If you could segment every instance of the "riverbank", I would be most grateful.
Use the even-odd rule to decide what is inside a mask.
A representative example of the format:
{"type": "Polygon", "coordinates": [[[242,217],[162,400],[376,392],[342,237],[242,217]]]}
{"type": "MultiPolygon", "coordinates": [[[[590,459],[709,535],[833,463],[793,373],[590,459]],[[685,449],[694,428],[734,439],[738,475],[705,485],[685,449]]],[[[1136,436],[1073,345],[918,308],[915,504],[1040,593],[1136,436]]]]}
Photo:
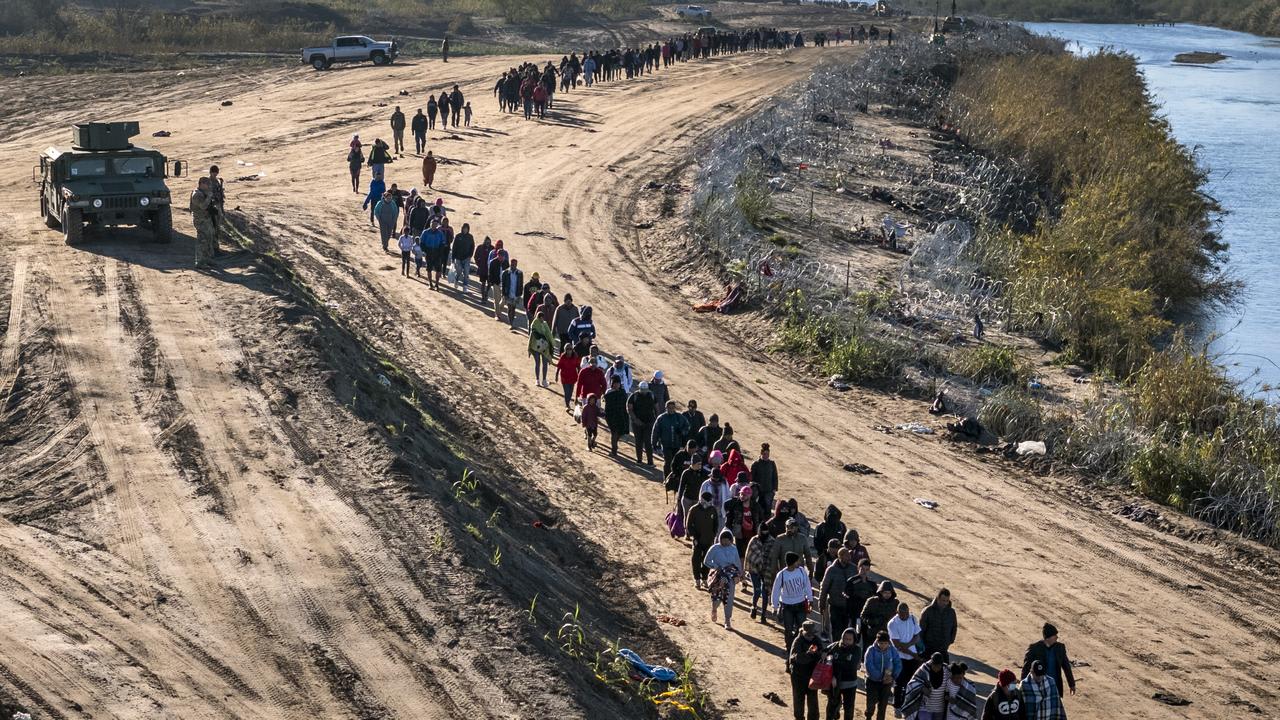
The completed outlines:
{"type": "MultiPolygon", "coordinates": [[[[1280,38],[1280,0],[1252,0],[1247,2],[1189,3],[1182,0],[1150,0],[1141,5],[1109,2],[1105,0],[1086,0],[1082,2],[1065,0],[972,0],[965,4],[965,13],[1020,21],[1149,24],[1179,24],[1192,23],[1280,38]]],[[[920,9],[932,13],[933,6],[920,9]]]]}
{"type": "Polygon", "coordinates": [[[1046,460],[1037,466],[1116,484],[1225,528],[1275,545],[1279,489],[1268,475],[1280,440],[1273,407],[1250,402],[1201,348],[1177,338],[1174,308],[1224,301],[1236,290],[1218,271],[1225,250],[1210,230],[1217,206],[1203,194],[1204,172],[1159,122],[1132,61],[1114,54],[1075,58],[1051,43],[1012,33],[951,40],[945,51],[910,42],[873,52],[853,70],[821,67],[798,97],[721,135],[692,176],[691,223],[708,248],[713,277],[741,281],[749,290],[751,314],[736,326],[752,342],[796,358],[837,387],[860,383],[928,399],[945,389],[951,413],[981,421],[984,441],[1044,441],[1046,460]],[[1082,148],[1075,118],[1109,118],[1082,148]],[[879,83],[880,65],[904,68],[900,84],[879,83]],[[894,243],[880,243],[887,215],[897,232],[894,243]],[[1107,108],[1085,106],[1086,99],[1106,97],[1107,108]],[[1050,107],[1069,108],[1066,119],[1054,120],[1050,107]],[[974,316],[986,325],[982,339],[974,337],[974,316]],[[1100,228],[1110,242],[1092,242],[1100,228]]]}

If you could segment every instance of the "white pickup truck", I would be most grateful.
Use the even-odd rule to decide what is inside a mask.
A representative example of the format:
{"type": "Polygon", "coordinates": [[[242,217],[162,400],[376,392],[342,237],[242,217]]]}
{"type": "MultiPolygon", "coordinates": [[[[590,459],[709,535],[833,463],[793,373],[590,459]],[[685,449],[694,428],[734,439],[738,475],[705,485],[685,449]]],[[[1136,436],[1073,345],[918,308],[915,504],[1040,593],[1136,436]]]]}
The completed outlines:
{"type": "Polygon", "coordinates": [[[333,63],[370,61],[376,65],[385,65],[391,63],[398,55],[398,43],[394,40],[388,42],[376,41],[366,36],[342,36],[336,38],[331,45],[305,48],[302,51],[302,64],[309,64],[317,70],[327,70],[333,63]]]}

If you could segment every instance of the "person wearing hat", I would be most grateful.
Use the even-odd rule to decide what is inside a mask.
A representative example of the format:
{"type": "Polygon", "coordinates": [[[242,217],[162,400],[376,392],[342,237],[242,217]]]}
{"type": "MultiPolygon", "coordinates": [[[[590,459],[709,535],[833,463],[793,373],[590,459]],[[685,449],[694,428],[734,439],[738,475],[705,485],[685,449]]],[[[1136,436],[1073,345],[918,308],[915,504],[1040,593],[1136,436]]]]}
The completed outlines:
{"type": "Polygon", "coordinates": [[[859,622],[865,645],[869,646],[880,631],[887,631],[887,624],[894,615],[898,606],[898,602],[895,589],[889,580],[885,580],[880,583],[875,595],[867,600],[859,615],[859,622]]]}
{"type": "MultiPolygon", "coordinates": [[[[628,396],[617,379],[613,378],[610,383],[610,389],[604,394],[604,399],[606,423],[609,429],[611,446],[610,455],[616,457],[620,440],[630,432],[628,408],[628,396]]],[[[588,368],[580,370],[579,379],[579,386],[583,383],[585,377],[589,376],[588,368]]]]}
{"type": "Polygon", "coordinates": [[[519,296],[520,308],[524,310],[530,322],[532,319],[529,315],[530,300],[533,295],[541,290],[543,284],[541,280],[538,272],[533,272],[530,277],[527,283],[525,283],[519,296]]]}
{"type": "MultiPolygon", "coordinates": [[[[688,433],[688,419],[679,412],[674,401],[668,400],[659,404],[658,396],[651,383],[649,388],[655,407],[663,408],[662,414],[658,416],[653,425],[650,444],[659,448],[663,458],[663,477],[669,477],[673,470],[673,462],[679,453],[688,433]]],[[[664,384],[661,391],[665,394],[666,389],[664,384]]]]}
{"type": "Polygon", "coordinates": [[[1042,628],[1042,641],[1031,644],[1025,652],[1023,670],[1024,676],[1029,672],[1033,663],[1037,661],[1042,663],[1049,678],[1053,680],[1059,697],[1063,695],[1064,688],[1063,681],[1065,675],[1066,685],[1073,696],[1076,691],[1076,683],[1065,645],[1059,641],[1057,628],[1053,624],[1046,622],[1042,628]]]}
{"type": "MultiPolygon", "coordinates": [[[[809,609],[814,599],[812,585],[807,567],[801,564],[801,558],[796,552],[788,552],[785,556],[785,566],[776,574],[771,591],[771,604],[784,629],[784,646],[790,648],[800,627],[802,622],[806,621],[809,609]]],[[[791,671],[790,659],[788,656],[787,671],[791,671]]]]}
{"type": "Polygon", "coordinates": [[[795,553],[801,557],[806,571],[811,567],[812,553],[812,548],[807,538],[799,532],[799,522],[793,517],[789,517],[784,524],[784,533],[777,539],[772,552],[775,571],[781,568],[783,559],[789,553],[795,553]]]}
{"type": "Polygon", "coordinates": [[[591,306],[585,304],[581,309],[578,316],[571,321],[568,327],[567,334],[570,342],[577,344],[585,340],[593,342],[597,335],[597,331],[593,321],[593,311],[591,306]]]}
{"type": "Polygon", "coordinates": [[[761,493],[760,502],[766,508],[774,508],[775,495],[778,489],[778,473],[776,464],[771,458],[770,444],[766,442],[761,444],[759,457],[750,467],[753,482],[757,484],[761,493]]]}
{"type": "Polygon", "coordinates": [[[828,697],[826,712],[826,720],[839,720],[842,708],[844,720],[853,720],[858,672],[862,654],[859,647],[856,630],[849,626],[836,633],[837,639],[826,647],[825,655],[833,667],[832,687],[828,697]]]}
{"type": "Polygon", "coordinates": [[[920,664],[919,651],[917,647],[920,636],[920,627],[915,617],[910,613],[908,603],[899,602],[896,613],[887,623],[887,629],[894,646],[902,657],[903,671],[897,680],[895,687],[895,708],[902,709],[903,697],[907,683],[913,676],[920,664]]]}
{"type": "Polygon", "coordinates": [[[609,375],[618,377],[621,381],[623,387],[628,393],[632,392],[634,383],[632,370],[622,354],[616,355],[612,364],[608,369],[609,375]]]}
{"type": "Polygon", "coordinates": [[[837,541],[837,545],[842,544],[847,532],[846,526],[842,521],[842,511],[833,504],[829,504],[824,512],[823,519],[814,530],[814,541],[815,549],[819,551],[825,550],[833,539],[837,541]]]}
{"type": "MultiPolygon", "coordinates": [[[[904,717],[913,720],[945,720],[947,704],[947,686],[950,682],[950,670],[941,654],[936,652],[928,662],[920,666],[905,678],[900,674],[896,684],[900,686],[896,692],[902,698],[895,711],[895,717],[904,717]]],[[[889,630],[890,638],[893,639],[893,631],[889,630]]]]}
{"type": "MultiPolygon", "coordinates": [[[[653,397],[649,390],[647,382],[641,381],[628,398],[627,407],[635,440],[636,462],[654,466],[653,455],[653,430],[657,415],[653,397]]],[[[612,377],[619,377],[616,371],[612,377]]],[[[623,388],[627,387],[624,381],[623,388]]]]}
{"type": "Polygon", "coordinates": [[[722,604],[724,608],[724,629],[732,630],[731,622],[734,594],[738,581],[742,574],[742,564],[733,533],[727,528],[720,532],[717,544],[708,549],[704,556],[703,565],[712,571],[708,589],[711,596],[711,621],[717,623],[717,609],[722,604]]]}
{"type": "Polygon", "coordinates": [[[851,554],[851,562],[857,565],[864,561],[870,563],[869,553],[865,546],[861,543],[858,530],[851,528],[846,533],[844,539],[844,546],[850,550],[851,554]]]}
{"type": "Polygon", "coordinates": [[[443,265],[443,258],[447,256],[447,250],[446,237],[438,220],[432,219],[429,226],[420,236],[419,241],[426,263],[428,284],[431,289],[439,290],[440,271],[443,265]]]}
{"type": "Polygon", "coordinates": [[[837,539],[831,537],[824,548],[815,542],[815,551],[816,559],[814,565],[814,571],[813,575],[815,583],[820,587],[828,567],[836,561],[838,556],[837,552],[841,547],[837,539]]]}
{"type": "Polygon", "coordinates": [[[1025,716],[1029,720],[1065,720],[1066,716],[1065,709],[1062,703],[1060,691],[1056,686],[1052,677],[1047,673],[1045,664],[1039,660],[1033,660],[1029,666],[1029,673],[1023,678],[1020,687],[1025,716]]]}
{"type": "Polygon", "coordinates": [[[568,333],[570,324],[578,317],[579,309],[574,303],[572,294],[565,293],[564,302],[557,306],[552,321],[553,330],[560,344],[561,353],[573,345],[568,333]]]}
{"type": "Polygon", "coordinates": [[[550,326],[539,314],[533,317],[530,323],[528,346],[528,353],[534,360],[534,367],[535,383],[540,387],[545,388],[550,387],[547,378],[553,354],[554,340],[550,326]]]}
{"type": "Polygon", "coordinates": [[[982,720],[1025,720],[1026,716],[1021,691],[1018,685],[1016,676],[1012,671],[1006,668],[999,673],[996,686],[986,699],[982,716],[982,720]]]}
{"type": "Polygon", "coordinates": [[[704,563],[705,557],[715,540],[720,517],[712,505],[710,494],[704,493],[696,504],[688,510],[685,521],[686,537],[692,542],[692,569],[695,581],[695,589],[700,590],[706,588],[709,569],[704,563]]]}
{"type": "Polygon", "coordinates": [[[661,370],[656,370],[649,382],[650,391],[654,394],[656,407],[664,408],[670,400],[669,390],[665,382],[664,372],[661,370]]]}
{"type": "Polygon", "coordinates": [[[868,720],[875,714],[877,720],[885,720],[886,709],[893,692],[895,679],[901,672],[901,659],[897,651],[892,645],[887,631],[881,630],[872,635],[863,659],[865,678],[866,705],[865,716],[868,720]]]}
{"type": "Polygon", "coordinates": [[[809,687],[811,677],[815,668],[823,657],[825,645],[819,636],[820,625],[812,620],[804,620],[800,626],[799,633],[789,645],[788,660],[791,678],[793,716],[795,720],[819,720],[818,691],[809,687]]]}

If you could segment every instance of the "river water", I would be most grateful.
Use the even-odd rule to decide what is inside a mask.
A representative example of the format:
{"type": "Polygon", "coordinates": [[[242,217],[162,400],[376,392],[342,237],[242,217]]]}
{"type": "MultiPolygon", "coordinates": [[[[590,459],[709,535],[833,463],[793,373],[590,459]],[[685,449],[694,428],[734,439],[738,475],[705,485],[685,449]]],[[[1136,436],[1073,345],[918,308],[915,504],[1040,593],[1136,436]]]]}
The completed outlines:
{"type": "Polygon", "coordinates": [[[1221,233],[1231,247],[1227,270],[1247,285],[1243,303],[1207,323],[1209,331],[1221,334],[1214,346],[1236,377],[1246,380],[1246,387],[1264,383],[1280,387],[1280,253],[1280,40],[1202,26],[1142,27],[1131,25],[1058,23],[1026,23],[1028,29],[1069,40],[1072,52],[1092,52],[1105,47],[1126,52],[1136,57],[1150,89],[1180,142],[1195,149],[1210,172],[1209,191],[1229,213],[1222,220],[1221,233]],[[1191,51],[1220,52],[1230,59],[1211,65],[1180,65],[1172,62],[1174,55],[1191,51]]]}

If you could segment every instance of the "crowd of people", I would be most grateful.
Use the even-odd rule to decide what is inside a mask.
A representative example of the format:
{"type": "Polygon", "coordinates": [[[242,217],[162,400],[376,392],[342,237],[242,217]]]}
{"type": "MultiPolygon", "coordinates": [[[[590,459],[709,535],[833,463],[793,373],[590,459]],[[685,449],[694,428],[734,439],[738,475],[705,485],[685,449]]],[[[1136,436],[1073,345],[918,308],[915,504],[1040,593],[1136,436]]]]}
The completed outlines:
{"type": "MultiPolygon", "coordinates": [[[[359,170],[367,163],[374,172],[362,204],[379,233],[383,252],[400,255],[402,275],[421,280],[435,292],[446,288],[480,305],[514,333],[525,332],[534,384],[545,389],[558,384],[568,421],[579,424],[586,449],[619,458],[633,453],[637,470],[663,482],[674,506],[667,518],[668,533],[688,544],[694,592],[707,592],[710,619],[732,631],[736,607],[749,611],[752,620],[778,625],[795,720],[819,720],[819,693],[826,693],[825,719],[853,719],[859,683],[864,691],[863,717],[882,720],[891,705],[895,716],[923,720],[1056,720],[1066,717],[1061,693],[1076,686],[1071,664],[1055,626],[1045,623],[1041,638],[1027,649],[1019,672],[1002,670],[990,695],[980,698],[966,663],[950,654],[959,633],[959,618],[949,590],[941,588],[918,615],[899,596],[892,580],[872,574],[872,558],[857,529],[847,527],[837,506],[828,504],[819,522],[811,522],[795,498],[786,496],[769,442],[760,443],[752,459],[732,424],[714,412],[704,414],[695,398],[674,399],[663,372],[639,373],[620,352],[609,357],[601,348],[598,320],[590,304],[578,302],[568,291],[560,297],[538,271],[528,272],[501,239],[476,241],[468,223],[455,230],[443,199],[429,200],[415,187],[405,191],[383,179],[392,154],[402,151],[403,114],[398,107],[392,117],[396,148],[376,139],[366,160],[358,135],[349,146],[353,188],[359,193],[359,170]],[[598,438],[601,429],[609,433],[607,451],[598,438]]],[[[556,65],[527,63],[505,73],[494,88],[503,111],[542,115],[550,107],[555,89],[631,77],[697,57],[804,42],[800,33],[759,30],[683,36],[642,48],[570,54],[556,65]]],[[[471,117],[458,86],[435,101],[435,114],[442,123],[471,117]]],[[[428,151],[423,157],[423,186],[433,187],[436,160],[428,151]]],[[[412,124],[420,155],[433,117],[412,124]]]]}

